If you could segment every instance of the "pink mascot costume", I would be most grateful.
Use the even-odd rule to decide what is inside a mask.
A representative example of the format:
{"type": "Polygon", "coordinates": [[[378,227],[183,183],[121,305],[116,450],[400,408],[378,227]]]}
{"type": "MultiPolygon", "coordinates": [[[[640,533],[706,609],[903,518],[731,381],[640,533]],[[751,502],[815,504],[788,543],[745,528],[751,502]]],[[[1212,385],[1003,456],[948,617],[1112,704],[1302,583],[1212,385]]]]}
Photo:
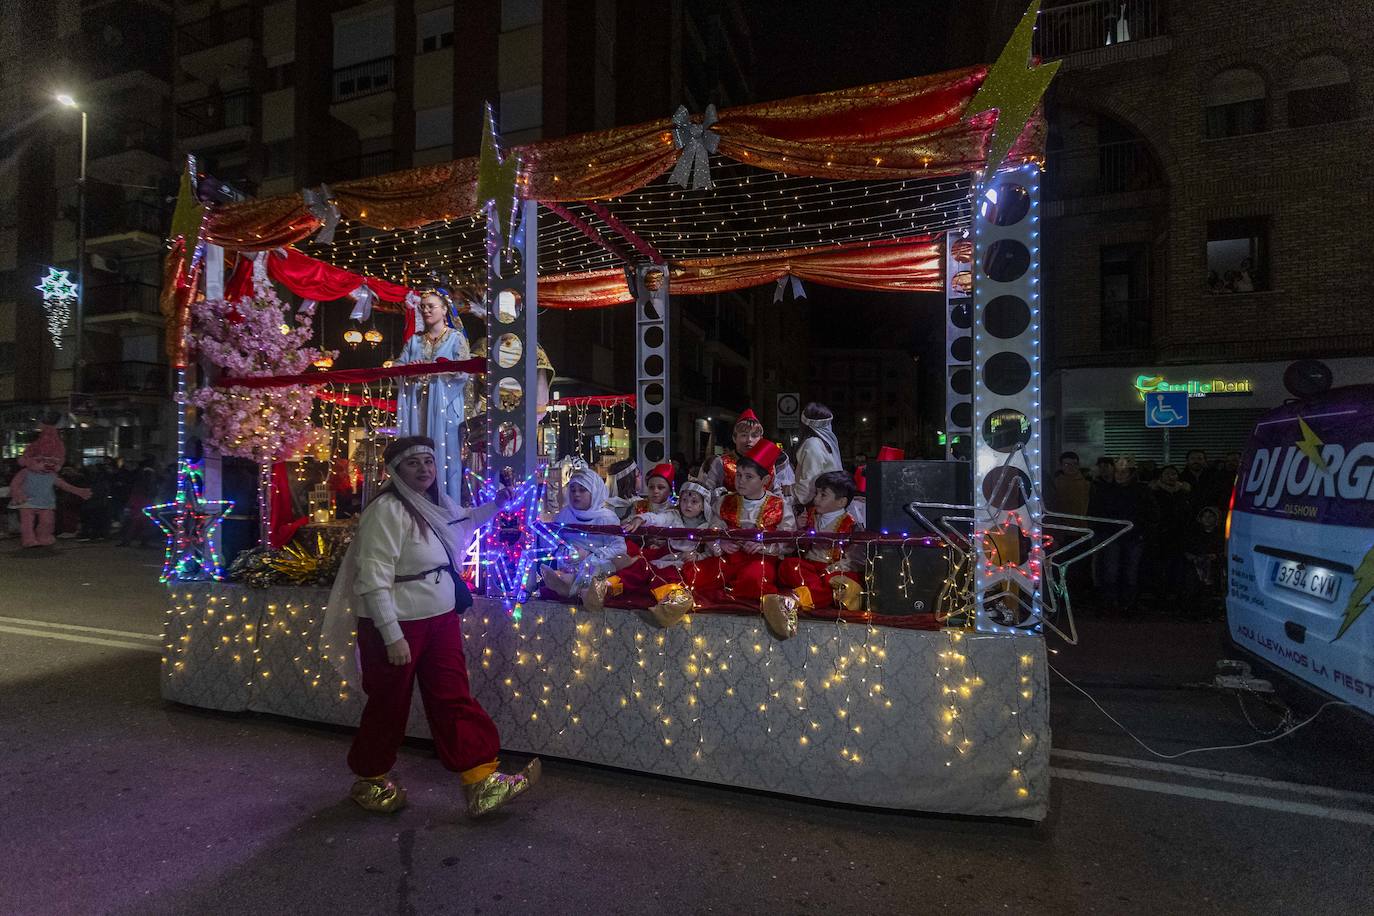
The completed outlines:
{"type": "Polygon", "coordinates": [[[86,488],[75,487],[60,478],[57,473],[65,459],[65,448],[54,425],[43,424],[38,438],[27,446],[20,461],[22,468],[11,481],[11,506],[19,510],[22,547],[27,548],[54,545],[56,497],[55,489],[59,488],[84,500],[90,498],[92,492],[86,488]]]}

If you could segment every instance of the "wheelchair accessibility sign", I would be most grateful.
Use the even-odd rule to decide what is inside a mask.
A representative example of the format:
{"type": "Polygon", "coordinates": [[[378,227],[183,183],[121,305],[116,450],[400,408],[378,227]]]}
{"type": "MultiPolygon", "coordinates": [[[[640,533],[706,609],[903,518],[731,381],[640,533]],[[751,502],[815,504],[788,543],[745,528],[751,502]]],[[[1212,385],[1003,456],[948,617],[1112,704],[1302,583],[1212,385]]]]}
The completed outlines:
{"type": "Polygon", "coordinates": [[[1151,392],[1145,395],[1145,427],[1150,428],[1180,428],[1189,426],[1189,394],[1185,391],[1169,392],[1151,392]]]}

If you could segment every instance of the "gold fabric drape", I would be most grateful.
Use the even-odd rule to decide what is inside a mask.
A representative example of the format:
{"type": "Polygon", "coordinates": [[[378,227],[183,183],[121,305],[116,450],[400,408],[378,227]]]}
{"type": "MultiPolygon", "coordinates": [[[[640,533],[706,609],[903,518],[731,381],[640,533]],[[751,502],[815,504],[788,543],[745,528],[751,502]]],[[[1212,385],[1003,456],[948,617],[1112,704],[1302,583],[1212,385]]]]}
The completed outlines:
{"type": "MultiPolygon", "coordinates": [[[[792,175],[839,180],[871,180],[934,177],[968,173],[982,167],[994,117],[990,112],[964,121],[962,113],[985,78],[988,68],[981,66],[940,74],[722,110],[712,129],[720,138],[719,155],[753,166],[792,175]]],[[[669,118],[658,121],[534,143],[516,149],[523,162],[518,193],[527,200],[565,201],[610,199],[641,188],[671,168],[678,158],[669,118]]],[[[382,229],[411,228],[475,213],[476,158],[467,159],[330,185],[343,218],[382,229]]],[[[226,206],[213,214],[208,227],[208,239],[229,249],[260,250],[284,246],[308,237],[320,224],[298,193],[226,206]]],[[[1011,153],[1011,160],[1038,157],[1043,146],[1044,118],[1034,117],[1011,153]]]]}
{"type": "MultiPolygon", "coordinates": [[[[709,294],[768,284],[790,274],[806,281],[830,286],[879,291],[936,292],[943,290],[942,277],[943,240],[940,234],[721,258],[685,260],[671,265],[670,292],[682,295],[709,294]]],[[[539,280],[539,306],[547,308],[597,308],[633,301],[622,270],[614,269],[546,277],[539,280]]]]}

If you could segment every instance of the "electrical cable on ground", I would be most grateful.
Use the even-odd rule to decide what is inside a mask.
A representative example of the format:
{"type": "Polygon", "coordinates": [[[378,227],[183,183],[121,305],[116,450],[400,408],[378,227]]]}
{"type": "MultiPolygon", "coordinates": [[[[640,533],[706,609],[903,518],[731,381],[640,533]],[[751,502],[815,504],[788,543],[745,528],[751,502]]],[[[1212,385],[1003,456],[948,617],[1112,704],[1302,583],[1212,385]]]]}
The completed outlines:
{"type": "Polygon", "coordinates": [[[1241,744],[1193,748],[1170,754],[1160,752],[1151,747],[1107,711],[1095,698],[1052,665],[1049,665],[1050,670],[1071,687],[1083,695],[1108,719],[1147,752],[1156,757],[1167,760],[1175,759],[1202,752],[1244,749],[1273,742],[1288,736],[1311,723],[1329,707],[1336,706],[1350,707],[1352,704],[1342,701],[1331,700],[1324,703],[1310,716],[1278,734],[1241,744]]]}

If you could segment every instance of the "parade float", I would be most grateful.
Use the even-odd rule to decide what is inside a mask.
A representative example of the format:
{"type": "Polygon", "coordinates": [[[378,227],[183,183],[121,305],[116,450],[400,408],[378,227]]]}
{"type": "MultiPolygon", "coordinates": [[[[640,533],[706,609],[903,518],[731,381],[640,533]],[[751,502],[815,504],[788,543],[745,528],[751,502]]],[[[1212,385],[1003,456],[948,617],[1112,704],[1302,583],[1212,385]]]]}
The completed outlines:
{"type": "MultiPolygon", "coordinates": [[[[480,597],[462,619],[474,693],[499,724],[506,749],[712,783],[885,808],[1036,819],[1047,814],[1049,738],[1046,629],[1065,623],[1062,566],[1088,536],[1085,528],[1049,534],[1040,499],[1039,187],[1044,125],[1037,105],[1054,68],[1029,65],[1033,7],[996,65],[693,115],[503,149],[489,118],[481,156],[259,200],[211,204],[188,175],[175,221],[163,298],[182,411],[177,499],[148,511],[166,531],[168,606],[162,691],[167,700],[218,710],[265,712],[319,722],[355,724],[363,697],[329,662],[319,624],[348,524],[323,501],[279,510],[294,460],[304,455],[347,468],[362,502],[381,474],[378,443],[395,427],[407,384],[461,379],[468,498],[505,482],[518,496],[470,550],[468,575],[480,597]],[[547,500],[567,462],[540,445],[568,440],[549,423],[587,434],[586,411],[622,413],[642,467],[669,457],[672,297],[799,281],[880,292],[944,292],[947,309],[929,325],[950,341],[950,424],[969,429],[971,450],[947,466],[962,476],[963,499],[903,499],[903,514],[846,539],[867,555],[863,605],[804,614],[795,638],[775,639],[754,607],[698,607],[678,626],[661,630],[644,611],[539,598],[537,569],[559,561],[562,541],[547,500]],[[421,294],[433,286],[480,288],[464,308],[499,345],[455,358],[335,370],[331,353],[310,346],[317,310],[334,309],[362,335],[375,313],[401,312],[412,330],[421,294]],[[634,309],[637,386],[631,395],[550,403],[537,343],[541,310],[634,309]],[[239,556],[229,579],[217,548],[216,523],[231,509],[219,486],[223,455],[252,460],[259,469],[261,545],[239,556]],[[929,603],[903,600],[907,588],[929,590],[929,603]]],[[[417,706],[410,733],[428,733],[417,706]]]]}

